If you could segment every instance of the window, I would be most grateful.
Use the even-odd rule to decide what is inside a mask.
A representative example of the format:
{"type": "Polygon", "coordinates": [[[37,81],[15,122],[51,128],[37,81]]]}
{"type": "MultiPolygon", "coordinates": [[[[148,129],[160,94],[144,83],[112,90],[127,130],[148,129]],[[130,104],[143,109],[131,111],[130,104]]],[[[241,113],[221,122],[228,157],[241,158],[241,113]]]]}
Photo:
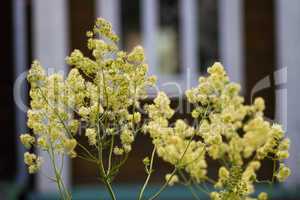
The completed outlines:
{"type": "Polygon", "coordinates": [[[198,68],[201,73],[206,72],[207,67],[211,66],[215,61],[219,60],[218,57],[219,39],[218,41],[219,36],[218,23],[218,0],[200,0],[197,5],[198,9],[198,35],[199,37],[197,50],[198,60],[199,65],[198,68]]]}

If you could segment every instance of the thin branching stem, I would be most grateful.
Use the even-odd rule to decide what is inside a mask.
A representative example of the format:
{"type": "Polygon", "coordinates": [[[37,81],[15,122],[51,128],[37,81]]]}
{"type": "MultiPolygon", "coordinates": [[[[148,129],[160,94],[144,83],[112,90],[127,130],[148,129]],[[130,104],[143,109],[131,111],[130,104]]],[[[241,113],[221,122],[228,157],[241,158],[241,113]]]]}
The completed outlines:
{"type": "Polygon", "coordinates": [[[107,174],[110,174],[110,172],[112,164],[112,158],[114,143],[114,135],[112,135],[110,147],[109,157],[108,164],[107,174]]]}
{"type": "Polygon", "coordinates": [[[183,172],[180,170],[178,170],[178,172],[180,176],[184,181],[185,182],[184,184],[190,191],[193,196],[196,200],[200,200],[200,198],[197,194],[191,183],[192,181],[187,179],[183,172]]]}
{"type": "Polygon", "coordinates": [[[142,200],[144,192],[149,182],[151,175],[153,171],[154,155],[155,157],[156,148],[154,147],[152,152],[151,157],[149,168],[147,171],[147,175],[148,174],[146,179],[140,191],[139,195],[138,200],[142,200]]]}
{"type": "MultiPolygon", "coordinates": [[[[38,87],[39,90],[44,100],[47,104],[54,112],[58,118],[60,122],[61,123],[68,134],[68,135],[70,138],[74,138],[71,132],[66,125],[59,114],[55,108],[51,106],[51,105],[48,101],[46,97],[44,95],[42,89],[38,87]]],[[[92,159],[96,159],[92,154],[91,152],[86,149],[83,145],[78,142],[77,141],[78,146],[84,150],[92,159]]]]}

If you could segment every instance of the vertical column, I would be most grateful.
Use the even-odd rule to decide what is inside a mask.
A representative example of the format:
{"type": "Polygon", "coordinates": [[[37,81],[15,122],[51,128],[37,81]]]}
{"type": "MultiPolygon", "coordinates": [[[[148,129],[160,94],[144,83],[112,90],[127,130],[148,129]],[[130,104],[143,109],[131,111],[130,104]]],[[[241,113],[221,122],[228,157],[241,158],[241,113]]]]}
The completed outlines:
{"type": "MultiPolygon", "coordinates": [[[[296,144],[300,140],[300,136],[299,132],[300,128],[299,121],[300,105],[299,101],[300,97],[299,90],[299,82],[300,66],[299,68],[300,58],[299,54],[300,50],[300,37],[299,39],[300,31],[300,15],[299,11],[300,5],[300,0],[290,0],[288,3],[284,0],[277,0],[276,2],[277,16],[276,20],[277,30],[277,46],[278,68],[287,67],[287,96],[286,100],[287,106],[287,131],[288,136],[291,140],[290,158],[288,159],[287,163],[291,168],[292,172],[292,176],[288,180],[288,185],[294,187],[300,184],[300,175],[299,166],[300,158],[299,154],[300,150],[300,146],[296,144]]],[[[279,109],[285,104],[282,97],[278,97],[280,106],[276,109],[279,109]]],[[[283,115],[282,111],[279,110],[278,115],[283,115]]]]}
{"type": "Polygon", "coordinates": [[[149,65],[149,73],[152,74],[158,75],[157,72],[158,71],[157,66],[157,59],[156,50],[157,52],[156,43],[156,35],[158,31],[158,1],[156,0],[142,0],[141,5],[141,13],[142,21],[141,19],[142,24],[141,24],[143,36],[143,47],[144,45],[147,61],[149,65]]]}
{"type": "Polygon", "coordinates": [[[198,75],[197,69],[198,65],[197,60],[197,32],[198,28],[197,23],[196,17],[197,18],[196,14],[197,2],[196,0],[180,0],[180,6],[179,4],[180,12],[180,40],[181,58],[182,56],[181,63],[183,79],[187,83],[186,87],[190,87],[191,82],[197,82],[197,73],[198,75]]]}
{"type": "Polygon", "coordinates": [[[244,63],[243,40],[243,0],[219,0],[219,7],[218,5],[219,13],[219,39],[220,57],[221,61],[226,68],[227,71],[232,80],[240,83],[243,89],[245,85],[244,76],[244,63]]]}
{"type": "MultiPolygon", "coordinates": [[[[43,66],[47,67],[50,72],[56,71],[63,72],[66,70],[65,60],[68,50],[68,17],[67,1],[57,0],[33,0],[33,26],[34,52],[33,57],[37,59],[41,62],[43,66]]],[[[56,185],[40,173],[39,173],[37,177],[37,188],[39,192],[47,192],[56,190],[56,185]]],[[[64,169],[62,173],[64,181],[67,187],[70,185],[70,175],[69,160],[65,158],[64,163],[64,169]]],[[[47,155],[43,155],[46,153],[40,152],[44,158],[44,162],[43,166],[41,170],[45,173],[51,172],[52,170],[50,162],[47,155]]]]}
{"type": "Polygon", "coordinates": [[[26,86],[25,81],[21,84],[17,84],[17,80],[22,77],[25,78],[21,73],[26,72],[27,68],[27,45],[26,41],[27,37],[26,18],[26,12],[25,1],[21,0],[13,0],[13,14],[14,14],[13,18],[14,24],[13,28],[14,36],[14,73],[16,82],[14,86],[14,97],[16,105],[24,105],[22,107],[16,106],[15,111],[15,118],[17,141],[18,153],[17,158],[17,183],[22,186],[26,185],[27,177],[27,172],[23,157],[25,150],[19,139],[20,134],[25,133],[27,130],[26,123],[26,119],[25,104],[22,104],[23,102],[27,102],[28,97],[27,94],[28,89],[26,86]]]}
{"type": "Polygon", "coordinates": [[[121,32],[121,24],[120,22],[121,18],[120,0],[96,0],[96,17],[102,17],[109,21],[112,25],[113,27],[113,29],[119,36],[121,32]]]}
{"type": "MultiPolygon", "coordinates": [[[[287,77],[287,70],[288,70],[286,66],[281,66],[280,55],[279,55],[275,58],[277,58],[277,68],[273,75],[274,75],[275,96],[275,120],[283,124],[284,129],[287,130],[287,82],[288,82],[287,77]]],[[[277,55],[279,52],[277,48],[277,50],[277,55]]]]}

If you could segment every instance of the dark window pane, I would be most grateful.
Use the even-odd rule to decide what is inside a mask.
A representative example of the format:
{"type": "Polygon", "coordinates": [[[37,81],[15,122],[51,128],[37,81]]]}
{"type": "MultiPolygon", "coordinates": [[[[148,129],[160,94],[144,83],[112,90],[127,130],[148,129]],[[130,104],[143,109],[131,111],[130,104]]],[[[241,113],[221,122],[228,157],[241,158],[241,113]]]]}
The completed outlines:
{"type": "Polygon", "coordinates": [[[215,62],[219,60],[218,57],[218,40],[219,36],[218,23],[218,0],[198,0],[198,19],[199,25],[198,44],[199,42],[198,48],[199,64],[199,68],[200,72],[205,72],[207,68],[215,62]]]}
{"type": "Polygon", "coordinates": [[[121,39],[122,47],[126,50],[131,50],[134,46],[142,44],[141,43],[141,38],[140,17],[140,0],[131,0],[130,3],[127,1],[120,1],[121,5],[121,26],[122,30],[121,31],[121,39]]]}
{"type": "Polygon", "coordinates": [[[179,4],[178,0],[161,0],[159,6],[159,28],[157,36],[157,51],[159,68],[159,72],[162,74],[170,75],[174,74],[178,74],[180,71],[179,62],[180,64],[179,53],[179,4]]]}

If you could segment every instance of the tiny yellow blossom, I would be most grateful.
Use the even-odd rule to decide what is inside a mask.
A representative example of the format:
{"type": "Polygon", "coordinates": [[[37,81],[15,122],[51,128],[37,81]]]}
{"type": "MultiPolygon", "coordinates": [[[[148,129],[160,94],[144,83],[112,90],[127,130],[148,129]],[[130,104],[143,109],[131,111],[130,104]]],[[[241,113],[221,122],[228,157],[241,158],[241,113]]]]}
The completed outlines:
{"type": "Polygon", "coordinates": [[[116,147],[115,147],[113,151],[115,155],[119,156],[122,155],[123,155],[124,151],[122,148],[116,147]]]}
{"type": "Polygon", "coordinates": [[[96,141],[97,143],[96,138],[97,134],[95,129],[93,128],[90,128],[86,129],[86,130],[85,134],[88,139],[90,145],[96,145],[96,141]]]}
{"type": "Polygon", "coordinates": [[[27,166],[28,164],[28,170],[30,174],[36,173],[40,168],[42,163],[42,158],[38,157],[34,154],[27,152],[25,153],[24,154],[24,161],[27,166]]]}
{"type": "Polygon", "coordinates": [[[229,178],[229,171],[224,167],[220,167],[219,170],[219,176],[221,179],[225,179],[229,178]]]}
{"type": "Polygon", "coordinates": [[[84,118],[88,117],[88,116],[90,113],[90,109],[85,107],[80,107],[78,112],[80,115],[81,116],[84,118]]]}
{"type": "Polygon", "coordinates": [[[287,151],[278,151],[276,154],[276,155],[281,162],[283,160],[289,158],[289,152],[287,151]]]}
{"type": "Polygon", "coordinates": [[[73,134],[77,133],[79,127],[79,123],[78,120],[71,120],[69,123],[69,128],[70,130],[73,134]]]}
{"type": "Polygon", "coordinates": [[[39,137],[37,141],[38,146],[43,150],[47,150],[48,149],[48,145],[45,137],[39,137]]]}
{"type": "Polygon", "coordinates": [[[74,158],[75,156],[76,158],[76,152],[74,150],[77,144],[77,141],[74,139],[65,139],[64,142],[64,147],[70,157],[74,158]]]}
{"type": "Polygon", "coordinates": [[[219,193],[215,192],[211,192],[210,195],[211,200],[222,200],[219,193]]]}
{"type": "Polygon", "coordinates": [[[130,130],[126,129],[124,129],[121,133],[120,137],[122,145],[123,144],[130,144],[134,141],[134,137],[132,132],[130,130]]]}
{"type": "Polygon", "coordinates": [[[31,86],[35,88],[36,87],[41,86],[46,83],[45,82],[46,77],[45,76],[45,72],[41,65],[38,61],[34,61],[29,72],[27,76],[27,80],[30,82],[31,86]]]}
{"type": "Polygon", "coordinates": [[[279,145],[278,149],[279,147],[279,150],[284,150],[282,151],[287,150],[288,150],[290,146],[290,139],[288,138],[284,138],[286,139],[283,139],[279,145]]]}
{"type": "Polygon", "coordinates": [[[128,60],[132,62],[143,62],[144,60],[144,51],[142,47],[140,46],[136,46],[133,50],[128,56],[128,60]]]}
{"type": "Polygon", "coordinates": [[[29,165],[33,165],[35,162],[37,158],[38,157],[34,154],[27,152],[24,154],[24,160],[25,164],[29,165]]]}
{"type": "Polygon", "coordinates": [[[123,144],[123,148],[125,153],[129,153],[132,149],[131,145],[129,144],[123,144]]]}
{"type": "Polygon", "coordinates": [[[20,137],[20,139],[22,143],[26,148],[30,148],[34,143],[35,142],[35,138],[32,136],[28,134],[22,134],[20,137]]]}
{"type": "Polygon", "coordinates": [[[282,163],[281,163],[277,174],[276,176],[278,180],[278,181],[282,182],[286,180],[290,175],[291,174],[291,170],[282,163]]]}
{"type": "Polygon", "coordinates": [[[268,198],[268,194],[264,192],[261,192],[258,196],[258,200],[267,200],[268,198]]]}
{"type": "Polygon", "coordinates": [[[149,166],[150,165],[150,161],[149,157],[145,157],[143,160],[143,164],[146,166],[149,166]]]}
{"type": "Polygon", "coordinates": [[[166,183],[167,181],[169,186],[173,186],[175,183],[179,182],[179,179],[177,175],[168,174],[167,173],[165,177],[166,183]]]}
{"type": "Polygon", "coordinates": [[[139,112],[135,112],[133,115],[133,119],[134,123],[139,123],[141,120],[141,114],[139,112]]]}
{"type": "Polygon", "coordinates": [[[260,98],[256,98],[254,102],[254,104],[255,108],[259,111],[263,111],[265,108],[265,104],[263,98],[259,97],[260,98]]]}

